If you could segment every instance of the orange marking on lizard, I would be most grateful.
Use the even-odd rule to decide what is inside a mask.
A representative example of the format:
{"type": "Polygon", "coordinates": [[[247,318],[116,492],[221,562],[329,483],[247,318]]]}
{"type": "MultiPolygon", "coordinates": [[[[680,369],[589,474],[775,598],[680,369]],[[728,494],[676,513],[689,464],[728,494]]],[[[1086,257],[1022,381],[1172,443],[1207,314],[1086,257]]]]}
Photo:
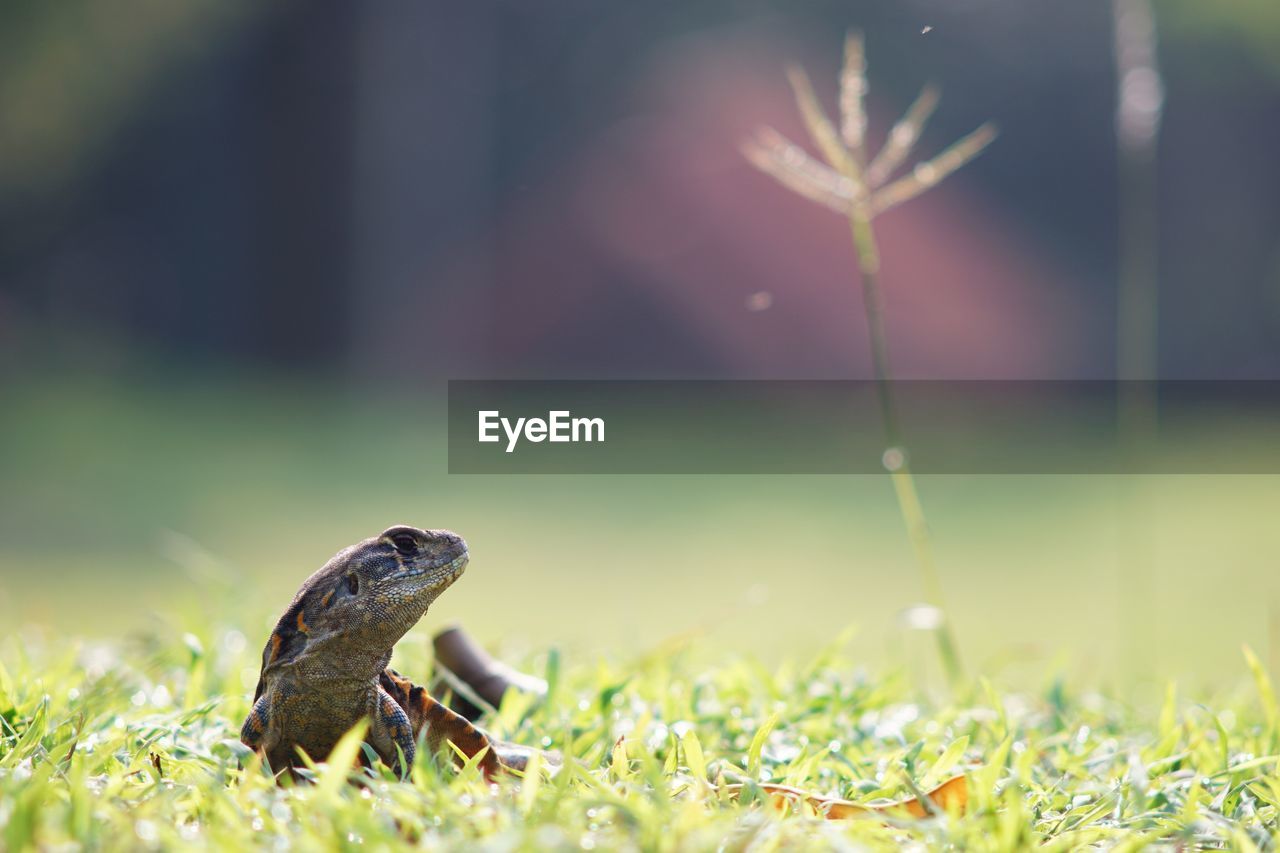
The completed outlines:
{"type": "Polygon", "coordinates": [[[304,612],[300,609],[297,615],[296,623],[298,630],[304,633],[308,633],[309,629],[304,620],[304,612]]]}

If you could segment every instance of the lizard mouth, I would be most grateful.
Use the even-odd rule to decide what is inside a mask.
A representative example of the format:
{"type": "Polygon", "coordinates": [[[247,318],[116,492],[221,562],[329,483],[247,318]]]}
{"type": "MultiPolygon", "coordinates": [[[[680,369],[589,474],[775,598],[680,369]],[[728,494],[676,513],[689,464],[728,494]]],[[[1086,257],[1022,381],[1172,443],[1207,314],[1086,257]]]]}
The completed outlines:
{"type": "Polygon", "coordinates": [[[429,574],[452,579],[456,579],[464,570],[469,559],[469,552],[464,548],[460,554],[453,558],[445,561],[407,568],[387,577],[386,581],[391,582],[404,580],[429,574]]]}

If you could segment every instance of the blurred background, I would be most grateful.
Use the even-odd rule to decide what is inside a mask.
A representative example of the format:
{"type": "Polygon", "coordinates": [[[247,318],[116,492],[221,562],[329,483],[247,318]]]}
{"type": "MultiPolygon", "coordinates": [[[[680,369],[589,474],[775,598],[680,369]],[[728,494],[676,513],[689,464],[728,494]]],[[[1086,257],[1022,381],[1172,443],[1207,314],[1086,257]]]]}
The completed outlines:
{"type": "MultiPolygon", "coordinates": [[[[850,26],[866,31],[874,144],[927,81],[941,84],[943,101],[920,146],[926,156],[988,119],[1002,131],[990,150],[932,193],[878,220],[897,373],[919,378],[1109,378],[1116,375],[1121,206],[1113,10],[1108,1],[1010,0],[791,3],[738,0],[314,3],[18,1],[0,8],[0,624],[110,636],[203,612],[263,633],[302,579],[335,550],[397,521],[455,528],[472,542],[473,569],[427,619],[462,618],[481,639],[527,647],[643,649],[685,632],[766,657],[811,651],[852,625],[870,666],[929,653],[902,613],[921,592],[888,481],[875,477],[450,477],[446,471],[442,382],[450,378],[825,378],[869,376],[867,341],[846,223],[752,171],[737,148],[759,123],[803,137],[782,69],[798,61],[833,105],[842,36],[850,26]]],[[[1279,477],[928,477],[921,485],[961,646],[975,667],[1035,678],[1045,665],[1214,679],[1238,670],[1240,642],[1280,654],[1279,477]]],[[[1280,8],[1272,0],[1154,0],[1163,103],[1152,183],[1137,201],[1158,226],[1159,346],[1154,365],[1162,378],[1280,378],[1280,8]]]]}

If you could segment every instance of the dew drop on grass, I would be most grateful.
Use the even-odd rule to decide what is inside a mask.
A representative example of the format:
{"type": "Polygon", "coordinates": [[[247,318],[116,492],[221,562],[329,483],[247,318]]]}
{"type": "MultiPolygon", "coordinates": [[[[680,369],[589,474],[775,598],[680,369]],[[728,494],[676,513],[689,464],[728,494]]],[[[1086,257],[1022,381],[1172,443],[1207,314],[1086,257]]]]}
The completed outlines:
{"type": "Polygon", "coordinates": [[[535,836],[535,847],[539,847],[543,849],[553,849],[562,846],[564,840],[563,835],[559,829],[555,826],[550,824],[545,824],[537,829],[535,836]]]}
{"type": "Polygon", "coordinates": [[[84,669],[91,680],[101,677],[108,671],[116,666],[117,660],[115,653],[109,648],[103,645],[90,646],[82,655],[84,669]]]}
{"type": "Polygon", "coordinates": [[[922,631],[935,631],[941,628],[944,620],[942,612],[939,608],[928,604],[917,604],[902,611],[898,620],[904,629],[922,631]]]}
{"type": "Polygon", "coordinates": [[[933,26],[927,25],[922,28],[921,33],[923,35],[928,33],[933,30],[933,26]]]}
{"type": "Polygon", "coordinates": [[[768,310],[773,305],[773,295],[767,291],[759,291],[748,296],[745,302],[747,310],[753,312],[762,312],[768,310]]]}
{"type": "Polygon", "coordinates": [[[224,650],[228,653],[234,655],[238,654],[246,649],[247,641],[245,635],[241,632],[237,630],[230,630],[224,635],[222,643],[224,650]]]}

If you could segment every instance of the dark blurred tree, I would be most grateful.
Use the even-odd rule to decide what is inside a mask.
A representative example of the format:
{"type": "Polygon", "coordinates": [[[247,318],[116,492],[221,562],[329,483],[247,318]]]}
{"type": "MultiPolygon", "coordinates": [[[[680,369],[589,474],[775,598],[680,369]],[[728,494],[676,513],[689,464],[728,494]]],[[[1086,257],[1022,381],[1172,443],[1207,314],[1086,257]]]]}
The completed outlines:
{"type": "MultiPolygon", "coordinates": [[[[966,177],[1019,216],[1026,233],[1085,285],[1079,299],[1104,322],[1112,316],[1116,228],[1110,16],[1107,5],[1041,0],[908,0],[898,3],[666,0],[629,4],[594,0],[437,2],[235,4],[208,0],[122,0],[112,4],[18,0],[0,6],[0,328],[58,332],[94,331],[182,357],[260,359],[310,367],[348,365],[360,372],[448,372],[454,363],[485,365],[485,336],[451,321],[449,305],[502,298],[489,271],[473,269],[471,293],[448,291],[444,266],[467,241],[480,241],[483,255],[500,259],[503,247],[483,245],[497,220],[542,189],[602,130],[633,111],[636,84],[671,42],[707,34],[754,30],[833,58],[842,32],[854,25],[867,31],[878,94],[896,112],[925,80],[938,80],[949,94],[930,134],[939,141],[964,133],[971,115],[991,116],[1002,128],[1001,153],[976,164],[966,177]]],[[[1224,3],[1157,1],[1169,98],[1161,159],[1165,373],[1280,370],[1280,313],[1274,292],[1280,201],[1271,141],[1280,130],[1280,7],[1270,0],[1224,3]]],[[[1109,329],[1092,342],[1100,371],[1112,362],[1109,329]]],[[[652,339],[682,337],[671,325],[645,328],[652,339]]]]}

